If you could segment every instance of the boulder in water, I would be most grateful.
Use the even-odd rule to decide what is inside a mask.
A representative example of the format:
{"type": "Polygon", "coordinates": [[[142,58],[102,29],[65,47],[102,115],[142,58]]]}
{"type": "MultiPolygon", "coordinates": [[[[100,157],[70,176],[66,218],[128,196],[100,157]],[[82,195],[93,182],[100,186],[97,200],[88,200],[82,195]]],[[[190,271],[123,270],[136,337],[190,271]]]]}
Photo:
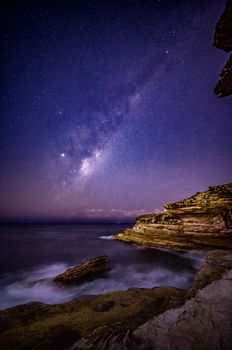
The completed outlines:
{"type": "Polygon", "coordinates": [[[89,260],[81,264],[68,269],[64,272],[55,277],[54,281],[57,282],[61,282],[65,284],[77,284],[83,282],[88,279],[90,278],[97,277],[101,274],[103,273],[111,270],[109,258],[106,256],[100,256],[89,260]]]}

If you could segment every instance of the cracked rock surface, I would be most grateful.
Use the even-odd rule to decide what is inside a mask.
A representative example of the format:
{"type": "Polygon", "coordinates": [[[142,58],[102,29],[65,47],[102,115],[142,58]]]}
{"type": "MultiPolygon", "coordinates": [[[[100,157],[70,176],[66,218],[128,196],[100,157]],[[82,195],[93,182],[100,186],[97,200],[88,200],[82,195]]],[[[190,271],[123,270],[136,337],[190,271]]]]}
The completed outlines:
{"type": "Polygon", "coordinates": [[[149,348],[160,350],[189,350],[193,349],[205,350],[210,349],[212,350],[231,349],[232,343],[232,334],[231,330],[232,316],[232,270],[228,270],[219,280],[213,282],[197,292],[196,296],[187,302],[182,306],[178,308],[169,310],[160,315],[153,318],[140,327],[134,332],[134,336],[144,343],[149,348]]]}

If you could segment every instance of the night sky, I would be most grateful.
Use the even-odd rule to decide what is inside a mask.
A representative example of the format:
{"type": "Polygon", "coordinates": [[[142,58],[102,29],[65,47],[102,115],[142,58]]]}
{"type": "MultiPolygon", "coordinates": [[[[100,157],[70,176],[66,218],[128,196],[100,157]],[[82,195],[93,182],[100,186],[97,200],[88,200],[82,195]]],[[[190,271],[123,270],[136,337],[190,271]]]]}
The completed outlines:
{"type": "Polygon", "coordinates": [[[140,214],[162,208],[163,203],[179,200],[198,191],[205,190],[208,186],[230,182],[232,171],[232,131],[231,98],[219,99],[214,96],[213,89],[228,55],[212,46],[215,25],[223,10],[226,1],[198,0],[173,1],[163,0],[121,0],[96,1],[75,1],[19,2],[2,6],[0,15],[1,55],[0,68],[1,72],[0,187],[0,220],[67,221],[114,220],[127,221],[140,214]]]}

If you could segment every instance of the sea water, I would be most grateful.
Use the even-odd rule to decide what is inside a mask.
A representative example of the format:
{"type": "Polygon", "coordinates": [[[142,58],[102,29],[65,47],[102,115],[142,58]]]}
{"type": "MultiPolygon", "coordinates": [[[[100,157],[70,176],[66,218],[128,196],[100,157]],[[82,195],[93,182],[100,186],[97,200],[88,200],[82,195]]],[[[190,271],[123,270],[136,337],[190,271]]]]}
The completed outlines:
{"type": "Polygon", "coordinates": [[[124,230],[129,225],[113,224],[81,224],[77,225],[8,225],[0,226],[0,310],[16,305],[33,301],[38,301],[52,304],[61,303],[89,295],[96,295],[115,290],[124,290],[133,287],[151,288],[157,286],[172,286],[180,288],[188,288],[191,284],[196,273],[204,261],[204,253],[190,252],[184,252],[179,253],[169,250],[150,248],[121,242],[112,239],[113,234],[124,230]],[[65,286],[53,282],[54,277],[68,268],[100,255],[108,255],[111,262],[112,270],[103,276],[76,286],[65,286]]]}

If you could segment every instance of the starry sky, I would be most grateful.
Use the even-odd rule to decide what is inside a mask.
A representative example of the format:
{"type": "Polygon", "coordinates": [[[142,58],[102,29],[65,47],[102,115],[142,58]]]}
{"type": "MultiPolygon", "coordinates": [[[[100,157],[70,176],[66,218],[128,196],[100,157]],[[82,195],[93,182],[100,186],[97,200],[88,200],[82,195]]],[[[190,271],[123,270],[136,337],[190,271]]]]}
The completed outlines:
{"type": "Polygon", "coordinates": [[[217,99],[212,92],[219,73],[227,58],[226,54],[212,46],[215,25],[221,14],[225,4],[223,0],[189,0],[175,1],[161,0],[53,1],[27,1],[9,2],[2,5],[0,13],[1,23],[1,56],[0,173],[0,220],[5,221],[17,220],[46,221],[131,221],[138,215],[160,209],[164,203],[176,201],[212,185],[230,182],[232,171],[232,137],[231,98],[217,99]]]}

